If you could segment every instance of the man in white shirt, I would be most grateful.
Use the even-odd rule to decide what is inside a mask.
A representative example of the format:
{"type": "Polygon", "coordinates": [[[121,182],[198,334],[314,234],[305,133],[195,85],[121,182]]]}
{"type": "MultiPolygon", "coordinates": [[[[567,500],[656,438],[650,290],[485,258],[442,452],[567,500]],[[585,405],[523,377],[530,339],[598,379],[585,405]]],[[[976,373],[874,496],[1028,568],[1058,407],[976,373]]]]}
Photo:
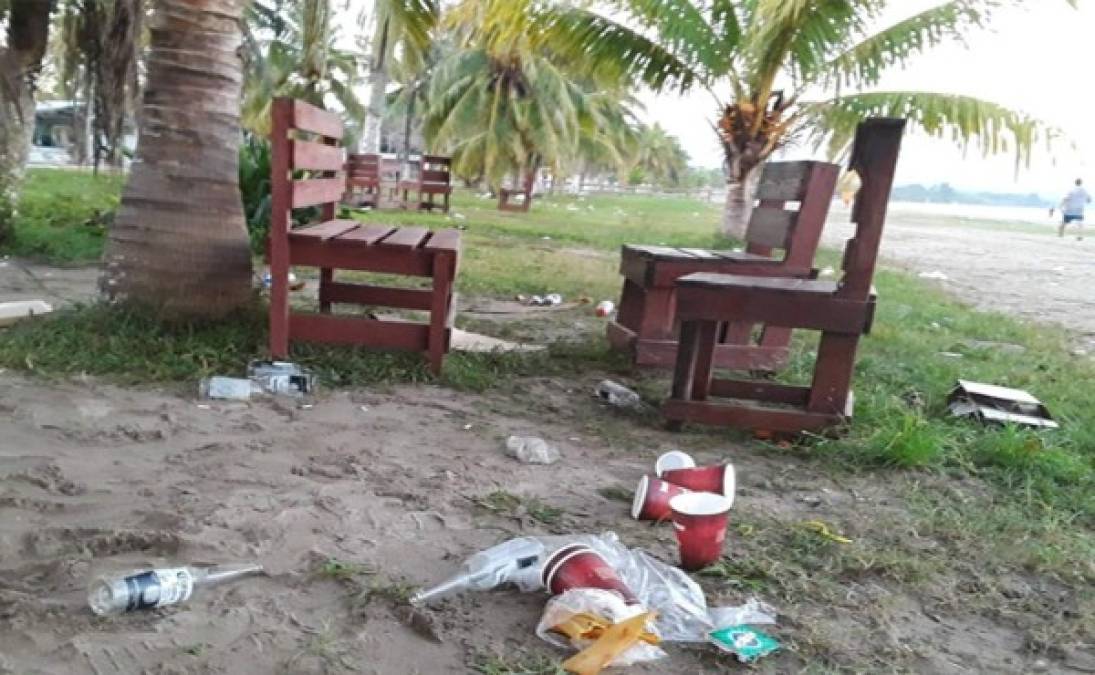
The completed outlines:
{"type": "Polygon", "coordinates": [[[1063,237],[1066,226],[1075,221],[1080,229],[1080,233],[1077,238],[1082,240],[1084,213],[1085,206],[1093,200],[1088,192],[1083,188],[1081,179],[1076,179],[1074,188],[1062,199],[1060,206],[1062,213],[1062,222],[1059,229],[1059,236],[1063,237]]]}

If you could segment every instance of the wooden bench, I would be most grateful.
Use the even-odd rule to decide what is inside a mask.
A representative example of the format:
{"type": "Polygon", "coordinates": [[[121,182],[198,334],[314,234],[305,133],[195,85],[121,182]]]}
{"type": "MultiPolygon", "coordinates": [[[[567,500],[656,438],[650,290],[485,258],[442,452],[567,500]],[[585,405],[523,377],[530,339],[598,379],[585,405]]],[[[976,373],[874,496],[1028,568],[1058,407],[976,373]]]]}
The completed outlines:
{"type": "Polygon", "coordinates": [[[368,206],[374,208],[378,207],[380,188],[380,156],[376,154],[348,154],[346,166],[347,192],[345,201],[354,206],[368,206]]]}
{"type": "MultiPolygon", "coordinates": [[[[728,273],[766,277],[814,278],[814,258],[839,172],[838,165],[819,162],[778,162],[765,165],[757,190],[759,205],[753,210],[747,230],[745,251],[725,251],[654,246],[625,245],[622,250],[620,271],[624,281],[617,319],[607,325],[607,338],[615,348],[629,353],[635,366],[673,367],[677,350],[677,329],[674,318],[676,303],[675,281],[685,275],[700,272],[728,273]],[[798,209],[787,209],[787,203],[797,203],[798,209]],[[772,255],[777,249],[783,252],[781,256],[772,255]]],[[[783,326],[766,325],[755,342],[752,323],[738,323],[724,328],[714,358],[718,368],[775,371],[786,363],[791,331],[783,326]]]]}
{"type": "Polygon", "coordinates": [[[447,157],[431,155],[423,155],[420,161],[408,164],[414,174],[401,179],[399,185],[403,195],[402,203],[404,209],[412,206],[418,210],[431,211],[435,208],[440,208],[444,213],[449,213],[451,192],[451,160],[447,157]],[[443,200],[439,203],[434,201],[435,195],[440,195],[443,200]],[[410,195],[415,195],[415,200],[411,202],[410,195]]]}
{"type": "Polygon", "coordinates": [[[499,189],[499,200],[498,207],[500,211],[523,212],[529,212],[532,203],[535,179],[535,172],[529,172],[524,175],[521,186],[515,189],[503,187],[499,189]]]}
{"type": "Polygon", "coordinates": [[[279,97],[273,103],[272,208],[269,252],[272,282],[270,312],[270,351],[275,358],[287,358],[291,340],[365,345],[385,349],[427,352],[432,371],[439,374],[449,343],[452,321],[454,281],[460,253],[460,233],[454,229],[432,232],[422,227],[396,227],[336,219],[337,205],[345,190],[343,150],[339,146],[344,130],[338,116],[297,100],[279,97]],[[291,265],[320,268],[319,313],[294,312],[289,307],[288,271],[291,265]],[[432,280],[430,289],[411,289],[335,281],[335,269],[426,277],[432,280]],[[429,311],[429,323],[333,315],[330,308],[340,303],[429,311]],[[318,206],[318,221],[291,229],[292,210],[318,206]]]}
{"type": "Polygon", "coordinates": [[[691,422],[792,434],[807,431],[821,431],[850,419],[853,405],[851,386],[859,338],[870,331],[876,300],[872,282],[905,121],[898,119],[869,119],[858,126],[850,163],[863,182],[851,211],[857,229],[845,248],[842,280],[769,278],[703,273],[690,274],[677,280],[677,316],[680,323],[680,342],[671,396],[662,409],[672,428],[691,422]],[[721,324],[728,323],[761,323],[821,332],[811,385],[805,387],[762,380],[713,379],[716,343],[721,324]]]}

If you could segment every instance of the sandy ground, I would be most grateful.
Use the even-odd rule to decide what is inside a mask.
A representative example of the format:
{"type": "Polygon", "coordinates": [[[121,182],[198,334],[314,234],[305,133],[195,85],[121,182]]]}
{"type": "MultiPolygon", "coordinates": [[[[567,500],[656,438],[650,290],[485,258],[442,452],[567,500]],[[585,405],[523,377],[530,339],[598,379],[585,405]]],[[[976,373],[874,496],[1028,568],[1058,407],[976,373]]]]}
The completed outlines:
{"type": "MultiPolygon", "coordinates": [[[[1091,283],[1095,267],[1095,228],[1088,225],[1084,241],[1077,241],[1072,228],[1064,239],[1057,236],[1055,226],[1046,223],[1019,227],[997,226],[982,222],[960,227],[953,218],[944,223],[939,216],[917,214],[894,204],[883,238],[882,255],[887,261],[910,267],[920,273],[940,272],[947,278],[938,282],[959,297],[981,308],[1008,313],[1033,321],[1057,323],[1077,332],[1081,340],[1095,348],[1095,297],[1091,283]]],[[[835,208],[824,233],[824,244],[839,249],[853,232],[847,209],[835,208]]]]}
{"type": "MultiPolygon", "coordinates": [[[[527,534],[617,532],[623,541],[673,563],[676,555],[672,529],[636,523],[627,517],[627,504],[601,496],[603,487],[631,488],[665,448],[684,447],[705,463],[730,459],[738,466],[741,486],[735,519],[782,528],[820,517],[858,541],[896,541],[928,556],[941,554],[948,542],[921,538],[897,495],[934,479],[841,475],[837,481],[787,455],[741,449],[718,435],[674,435],[661,431],[654,415],[626,414],[600,406],[589,396],[598,374],[577,382],[532,378],[482,396],[426,386],[322,393],[309,409],[284,400],[207,404],[183,389],[123,389],[92,380],[51,383],[0,372],[0,674],[59,673],[466,673],[491,654],[513,658],[547,648],[533,633],[545,596],[507,590],[462,596],[445,602],[434,614],[442,642],[430,640],[403,624],[397,601],[406,586],[425,586],[447,577],[464,557],[501,540],[527,534]],[[93,618],[83,602],[87,580],[95,573],[179,562],[250,562],[264,563],[270,575],[198,592],[186,606],[104,619],[93,618]],[[501,448],[509,433],[538,434],[560,445],[564,459],[554,466],[527,466],[505,456],[501,448]],[[367,571],[351,584],[318,573],[329,558],[358,563],[367,571]],[[518,496],[523,506],[500,511],[482,507],[483,498],[501,489],[518,496]],[[534,502],[559,510],[547,523],[528,510],[534,502]]],[[[788,648],[759,667],[773,673],[820,667],[929,672],[1095,672],[1095,657],[1075,650],[1039,656],[1027,648],[1041,616],[1067,615],[1076,599],[1049,578],[1016,578],[1007,582],[1004,611],[977,611],[964,600],[962,588],[994,589],[1001,580],[980,578],[975,564],[913,593],[874,571],[848,576],[827,600],[763,597],[781,610],[777,633],[788,648]]],[[[1083,288],[1088,244],[1014,232],[944,231],[925,222],[893,221],[886,239],[887,255],[923,269],[943,271],[956,291],[978,290],[972,301],[1036,318],[1067,322],[1095,334],[1095,314],[1083,288]]],[[[0,267],[0,298],[44,298],[58,303],[92,298],[96,273],[86,269],[50,269],[6,261],[0,267]]],[[[708,651],[671,646],[668,660],[625,672],[666,674],[735,671],[740,667],[708,651]]],[[[704,579],[711,604],[739,604],[752,593],[739,584],[704,579]]],[[[741,532],[731,535],[730,554],[739,561],[759,554],[741,532]]],[[[971,487],[944,485],[945,494],[971,487]]]]}

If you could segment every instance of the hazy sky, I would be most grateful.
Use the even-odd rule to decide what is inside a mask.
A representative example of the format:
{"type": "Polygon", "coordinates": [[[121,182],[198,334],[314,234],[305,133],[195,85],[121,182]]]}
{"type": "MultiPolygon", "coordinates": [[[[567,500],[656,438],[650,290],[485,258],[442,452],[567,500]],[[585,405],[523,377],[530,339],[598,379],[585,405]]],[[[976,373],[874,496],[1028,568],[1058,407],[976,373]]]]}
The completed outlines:
{"type": "MultiPolygon", "coordinates": [[[[1075,177],[1085,177],[1095,185],[1095,55],[1091,49],[1095,38],[1095,1],[1079,0],[1080,9],[1074,10],[1063,0],[1029,0],[1027,9],[1007,9],[999,11],[989,30],[969,34],[966,46],[946,45],[915,59],[903,70],[895,67],[875,90],[932,90],[976,96],[1026,111],[1061,128],[1076,145],[1075,151],[1065,143],[1058,144],[1052,154],[1040,148],[1029,169],[1023,167],[1016,177],[1013,155],[984,159],[974,146],[964,153],[952,143],[914,135],[905,140],[899,171],[898,182],[949,183],[958,187],[1023,192],[1038,192],[1051,196],[1063,193],[1075,177]]],[[[717,111],[710,95],[705,92],[684,96],[644,94],[647,121],[657,121],[680,138],[696,165],[721,166],[721,150],[711,126],[717,111]]],[[[939,3],[928,0],[894,0],[895,15],[898,19],[939,3]]]]}

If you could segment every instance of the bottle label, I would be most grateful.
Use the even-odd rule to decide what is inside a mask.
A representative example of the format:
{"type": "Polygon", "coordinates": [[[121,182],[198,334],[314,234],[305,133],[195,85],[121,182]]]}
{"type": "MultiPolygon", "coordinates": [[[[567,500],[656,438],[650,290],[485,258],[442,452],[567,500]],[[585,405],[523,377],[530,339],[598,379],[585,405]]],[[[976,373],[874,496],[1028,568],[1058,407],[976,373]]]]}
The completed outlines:
{"type": "Polygon", "coordinates": [[[170,568],[153,570],[124,578],[128,591],[128,602],[125,611],[130,611],[157,608],[180,603],[189,599],[193,589],[193,575],[185,568],[170,568]]]}

